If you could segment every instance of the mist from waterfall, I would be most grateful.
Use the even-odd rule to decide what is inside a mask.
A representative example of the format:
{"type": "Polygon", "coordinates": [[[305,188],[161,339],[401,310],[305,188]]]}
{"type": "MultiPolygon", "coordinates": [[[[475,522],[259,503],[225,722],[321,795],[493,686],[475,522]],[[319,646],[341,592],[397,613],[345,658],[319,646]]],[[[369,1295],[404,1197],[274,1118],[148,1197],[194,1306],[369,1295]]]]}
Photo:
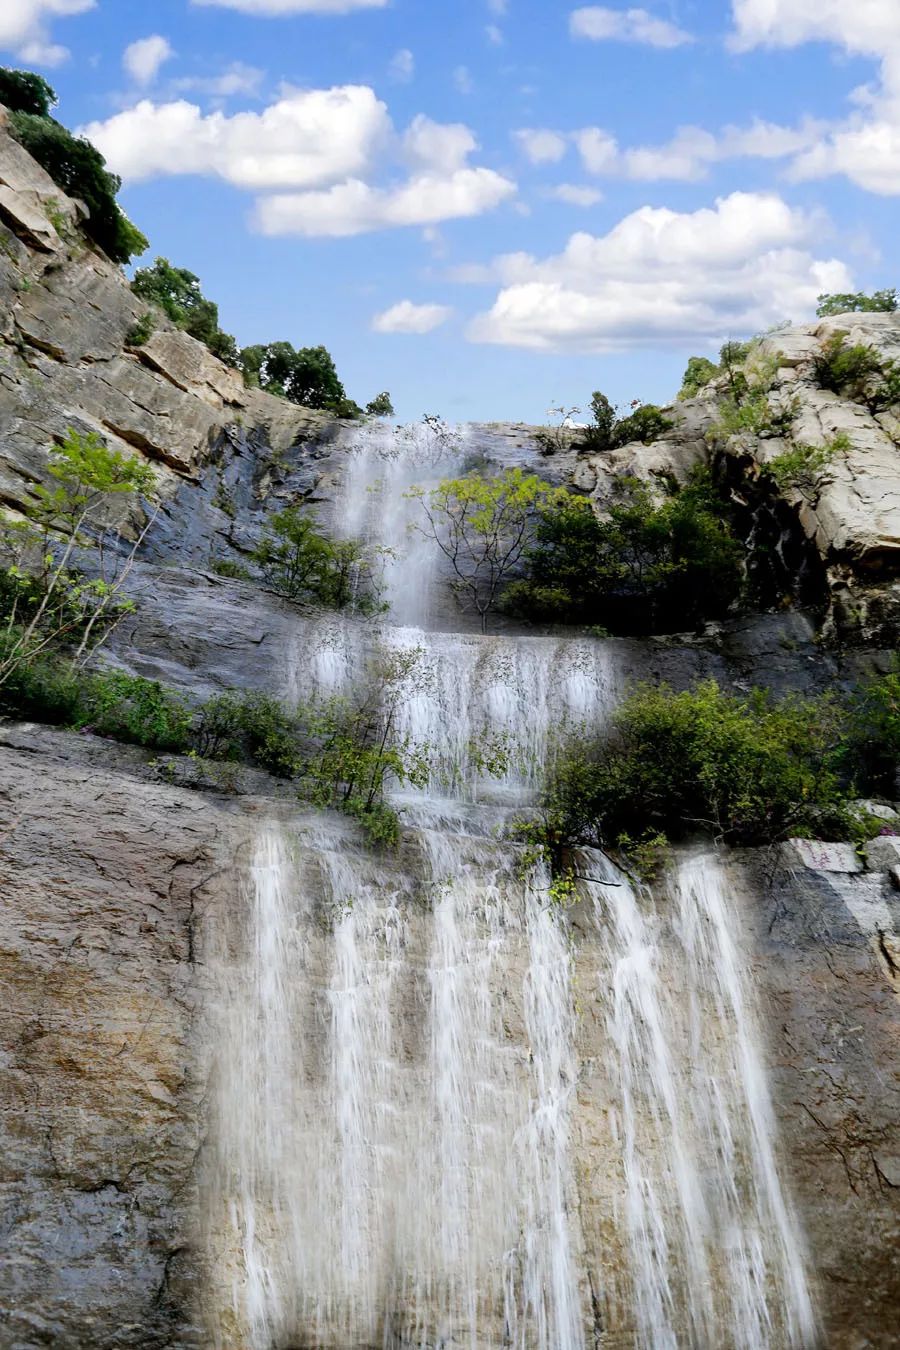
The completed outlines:
{"type": "Polygon", "coordinates": [[[619,692],[609,645],[585,638],[450,633],[440,559],[415,530],[407,488],[461,471],[474,449],[467,439],[379,428],[349,444],[347,472],[333,515],[341,530],[389,547],[389,617],[368,623],[332,615],[301,622],[282,677],[286,694],[341,692],[363,678],[372,652],[418,649],[417,673],[403,705],[400,733],[431,748],[432,781],[396,797],[406,828],[397,856],[367,853],[346,821],[326,815],[288,813],[260,825],[247,860],[246,906],[222,940],[220,1042],[206,1216],[213,1284],[210,1338],[218,1350],[387,1347],[558,1350],[635,1346],[643,1350],[784,1350],[816,1344],[803,1243],[782,1181],[773,1116],[744,954],[738,948],[740,900],[714,855],[687,857],[658,895],[638,890],[600,854],[585,852],[580,902],[569,912],[549,902],[549,876],[522,868],[522,849],[504,838],[502,827],[535,800],[564,736],[602,725],[619,692]],[[492,737],[508,746],[508,770],[500,781],[484,778],[470,747],[492,737]]]}

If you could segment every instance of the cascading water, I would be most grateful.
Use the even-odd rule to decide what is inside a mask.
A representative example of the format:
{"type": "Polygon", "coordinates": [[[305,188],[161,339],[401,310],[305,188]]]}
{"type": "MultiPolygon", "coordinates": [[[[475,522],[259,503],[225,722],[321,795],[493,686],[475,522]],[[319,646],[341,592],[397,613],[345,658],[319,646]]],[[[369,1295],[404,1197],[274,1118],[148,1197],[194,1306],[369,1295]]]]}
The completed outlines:
{"type": "Polygon", "coordinates": [[[452,634],[439,602],[440,562],[413,533],[409,486],[461,470],[467,446],[382,430],[349,447],[343,496],[334,509],[342,529],[388,547],[391,614],[385,621],[303,620],[283,675],[285,693],[337,693],[363,678],[372,653],[416,649],[420,655],[399,714],[398,734],[431,748],[429,787],[397,798],[406,826],[404,847],[395,858],[367,854],[344,821],[316,815],[261,827],[250,863],[248,908],[223,946],[223,1043],[208,1216],[215,1279],[212,1340],[219,1350],[390,1347],[557,1350],[634,1346],[644,1350],[781,1350],[815,1344],[801,1240],[780,1182],[772,1116],[751,1003],[729,922],[737,906],[714,859],[700,856],[681,865],[666,902],[636,891],[600,854],[585,854],[583,901],[570,915],[549,903],[547,876],[522,877],[521,850],[496,832],[539,791],[561,734],[601,723],[617,693],[608,647],[581,639],[452,634]],[[509,765],[500,781],[487,780],[472,746],[496,742],[505,746],[509,765]],[[591,1221],[590,1168],[606,1159],[601,1222],[591,1221]]]}

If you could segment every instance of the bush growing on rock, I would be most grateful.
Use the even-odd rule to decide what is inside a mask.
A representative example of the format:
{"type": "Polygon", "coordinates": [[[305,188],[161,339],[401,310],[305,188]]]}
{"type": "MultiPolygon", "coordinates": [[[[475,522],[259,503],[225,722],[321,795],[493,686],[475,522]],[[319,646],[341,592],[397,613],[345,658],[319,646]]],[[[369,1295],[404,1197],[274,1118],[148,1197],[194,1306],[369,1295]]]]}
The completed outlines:
{"type": "Polygon", "coordinates": [[[259,545],[251,556],[259,566],[268,585],[279,594],[294,602],[312,602],[336,609],[354,608],[364,614],[382,613],[381,584],[376,570],[382,553],[378,550],[370,550],[356,540],[333,540],[316,530],[316,517],[297,507],[289,507],[273,516],[259,545]]]}
{"type": "Polygon", "coordinates": [[[673,631],[725,613],[740,595],[742,583],[742,548],[731,532],[708,472],[697,471],[689,484],[660,504],[645,484],[634,478],[620,479],[606,517],[598,520],[586,499],[569,496],[541,510],[535,545],[526,552],[527,577],[510,585],[504,596],[504,607],[521,616],[544,621],[586,624],[618,633],[673,631]]]}
{"type": "Polygon", "coordinates": [[[693,356],[689,360],[678,396],[679,401],[694,397],[718,374],[719,368],[710,358],[693,356]]]}
{"type": "Polygon", "coordinates": [[[333,359],[324,346],[295,350],[289,342],[280,341],[264,345],[249,346],[241,351],[239,361],[247,383],[306,407],[326,411],[340,417],[358,417],[362,410],[349,399],[338,376],[333,359]]]}
{"type": "Polygon", "coordinates": [[[381,393],[368,403],[365,410],[368,415],[378,417],[395,417],[395,412],[394,407],[389,393],[386,391],[381,393]]]}
{"type": "Polygon", "coordinates": [[[863,344],[848,344],[846,332],[839,331],[834,333],[824,342],[814,358],[814,374],[819,387],[865,405],[872,415],[900,403],[900,363],[881,357],[874,347],[863,344]]]}
{"type": "Polygon", "coordinates": [[[10,131],[67,196],[83,200],[89,214],[83,226],[85,232],[112,261],[124,264],[147,250],[148,242],[141,232],[130,222],[115,200],[122,180],[107,169],[105,160],[98,150],[84,138],[75,136],[51,117],[21,110],[10,115],[10,131]]]}
{"type": "Polygon", "coordinates": [[[208,346],[212,353],[227,364],[238,366],[239,354],[234,338],[220,329],[218,306],[203,296],[198,276],[187,270],[175,267],[165,258],[158,256],[152,267],[137,269],[132,282],[132,289],[139,297],[160,306],[176,326],[208,346]]]}
{"type": "Polygon", "coordinates": [[[591,400],[592,421],[583,434],[580,448],[586,451],[607,452],[636,441],[648,443],[660,438],[675,424],[666,418],[659,407],[636,400],[631,404],[631,412],[624,416],[619,416],[616,408],[602,392],[595,390],[591,400]]]}
{"type": "Polygon", "coordinates": [[[745,697],[726,693],[712,680],[679,694],[666,687],[639,686],[619,709],[608,732],[594,741],[573,746],[560,761],[546,793],[537,821],[519,831],[548,857],[558,875],[571,867],[570,851],[581,846],[628,851],[649,834],[674,842],[701,833],[733,845],[763,845],[798,834],[821,838],[849,838],[853,832],[837,764],[845,720],[836,699],[792,697],[777,703],[759,691],[745,697]]]}

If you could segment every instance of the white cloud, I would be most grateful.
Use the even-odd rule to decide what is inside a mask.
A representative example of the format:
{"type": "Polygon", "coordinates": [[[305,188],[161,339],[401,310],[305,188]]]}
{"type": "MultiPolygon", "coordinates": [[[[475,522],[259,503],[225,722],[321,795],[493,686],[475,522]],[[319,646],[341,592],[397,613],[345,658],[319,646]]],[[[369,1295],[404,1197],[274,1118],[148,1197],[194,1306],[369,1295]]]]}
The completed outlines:
{"type": "Polygon", "coordinates": [[[94,8],[96,0],[3,0],[0,4],[0,49],[11,50],[27,62],[49,66],[58,65],[69,56],[68,49],[50,41],[48,25],[53,19],[78,15],[94,8]]]}
{"type": "Polygon", "coordinates": [[[134,82],[141,85],[152,84],[163,64],[174,56],[174,51],[167,39],[160,35],[153,35],[146,38],[135,41],[126,48],[123,54],[123,66],[134,82]]]}
{"type": "Polygon", "coordinates": [[[603,193],[597,189],[589,186],[564,183],[548,189],[546,196],[567,204],[586,208],[598,204],[603,198],[603,193]]]}
{"type": "Polygon", "coordinates": [[[263,234],[345,237],[385,228],[437,224],[446,220],[477,216],[495,208],[515,194],[516,184],[492,170],[484,168],[462,168],[446,176],[438,173],[416,175],[397,187],[377,188],[357,179],[341,183],[326,191],[278,195],[264,198],[257,205],[256,226],[263,234]]]}
{"type": "Polygon", "coordinates": [[[534,164],[551,163],[559,162],[567,153],[567,140],[562,134],[546,129],[534,129],[524,128],[513,133],[514,138],[527,158],[534,164]]]}
{"type": "Polygon", "coordinates": [[[571,135],[586,171],[598,176],[616,176],[638,181],[697,181],[706,177],[712,164],[736,158],[778,159],[801,153],[816,144],[825,125],[808,119],[796,128],[787,128],[757,120],[745,127],[727,126],[715,134],[698,127],[688,126],[679,128],[668,142],[657,145],[622,148],[611,134],[599,127],[585,128],[571,135]]]}
{"type": "Polygon", "coordinates": [[[684,45],[693,41],[691,35],[670,22],[657,18],[641,7],[622,10],[596,6],[575,9],[570,16],[570,32],[573,37],[596,41],[613,40],[636,43],[667,49],[684,45]]]}
{"type": "Polygon", "coordinates": [[[301,14],[344,14],[363,9],[384,8],[391,0],[192,0],[193,4],[201,6],[215,6],[228,8],[251,15],[263,17],[283,17],[301,14]]]}
{"type": "Polygon", "coordinates": [[[407,83],[413,78],[415,71],[415,58],[413,52],[408,49],[401,49],[395,54],[390,63],[389,72],[392,79],[399,83],[407,83]]]}
{"type": "Polygon", "coordinates": [[[396,304],[373,318],[371,325],[373,331],[388,334],[398,333],[417,334],[424,334],[432,331],[446,322],[452,316],[452,308],[438,304],[425,304],[417,305],[407,299],[396,304]]]}
{"type": "Polygon", "coordinates": [[[761,45],[790,47],[817,40],[835,43],[852,52],[882,56],[900,43],[900,6],[894,0],[795,0],[731,0],[735,28],[732,44],[741,50],[761,45]]]}
{"type": "Polygon", "coordinates": [[[218,176],[239,187],[255,189],[317,187],[366,170],[393,130],[386,107],[367,86],[346,86],[327,90],[289,91],[280,100],[259,113],[243,112],[230,116],[218,111],[205,116],[198,106],[184,100],[162,104],[146,100],[104,122],[95,122],[81,130],[102,151],[112,170],[130,182],[160,176],[192,174],[218,176]]]}
{"type": "Polygon", "coordinates": [[[485,34],[488,40],[492,45],[499,46],[503,45],[504,41],[502,30],[496,24],[488,24],[485,29],[485,34]]]}
{"type": "Polygon", "coordinates": [[[414,119],[403,138],[403,147],[407,159],[415,169],[449,174],[464,166],[468,158],[478,147],[478,142],[470,129],[463,124],[439,124],[420,114],[414,119]]]}
{"type": "Polygon", "coordinates": [[[542,261],[523,253],[497,259],[493,272],[503,285],[491,310],[475,319],[468,334],[473,341],[549,350],[607,351],[641,345],[711,341],[728,334],[758,331],[787,316],[799,318],[813,311],[820,292],[852,289],[853,279],[844,262],[816,258],[811,250],[823,232],[821,219],[790,207],[774,193],[735,193],[691,214],[646,206],[624,218],[606,236],[574,233],[562,254],[542,261]]]}
{"type": "Polygon", "coordinates": [[[474,84],[470,70],[464,64],[456,67],[453,73],[453,80],[455,87],[460,94],[467,95],[471,94],[474,88],[474,84]]]}
{"type": "Polygon", "coordinates": [[[900,3],[896,0],[857,0],[851,4],[833,0],[733,0],[734,32],[731,45],[742,51],[761,45],[791,47],[810,41],[830,41],[852,54],[868,55],[881,60],[881,84],[852,91],[851,98],[857,108],[848,118],[822,130],[815,142],[799,148],[789,172],[793,179],[814,179],[840,174],[867,191],[883,195],[900,195],[900,3]]]}
{"type": "Polygon", "coordinates": [[[590,173],[598,175],[615,172],[620,162],[618,143],[612,135],[598,128],[594,127],[575,132],[573,138],[586,170],[590,173]]]}
{"type": "Polygon", "coordinates": [[[234,62],[217,76],[204,77],[200,76],[184,77],[174,81],[172,87],[181,92],[194,92],[222,99],[239,95],[254,97],[258,95],[265,75],[264,71],[240,62],[234,62]]]}

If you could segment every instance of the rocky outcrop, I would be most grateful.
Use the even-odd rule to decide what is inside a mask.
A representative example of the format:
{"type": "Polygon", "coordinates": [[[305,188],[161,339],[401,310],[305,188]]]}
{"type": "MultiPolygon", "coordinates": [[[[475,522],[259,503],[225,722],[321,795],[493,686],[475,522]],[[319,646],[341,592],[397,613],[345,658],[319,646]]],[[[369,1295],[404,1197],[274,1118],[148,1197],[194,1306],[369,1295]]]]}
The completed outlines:
{"type": "Polygon", "coordinates": [[[67,197],[5,129],[5,114],[0,111],[0,502],[19,507],[30,484],[45,476],[48,451],[71,427],[99,433],[108,444],[128,453],[137,451],[155,465],[164,501],[175,496],[181,484],[193,484],[220,447],[227,428],[235,438],[254,436],[257,444],[276,456],[319,438],[328,424],[321,415],[244,386],[241,375],[214,358],[203,344],[176,329],[161,311],[153,310],[153,332],[143,345],[130,345],[134,329],[146,312],[146,304],[133,294],[121,270],[92,247],[79,228],[84,207],[67,197]]]}

